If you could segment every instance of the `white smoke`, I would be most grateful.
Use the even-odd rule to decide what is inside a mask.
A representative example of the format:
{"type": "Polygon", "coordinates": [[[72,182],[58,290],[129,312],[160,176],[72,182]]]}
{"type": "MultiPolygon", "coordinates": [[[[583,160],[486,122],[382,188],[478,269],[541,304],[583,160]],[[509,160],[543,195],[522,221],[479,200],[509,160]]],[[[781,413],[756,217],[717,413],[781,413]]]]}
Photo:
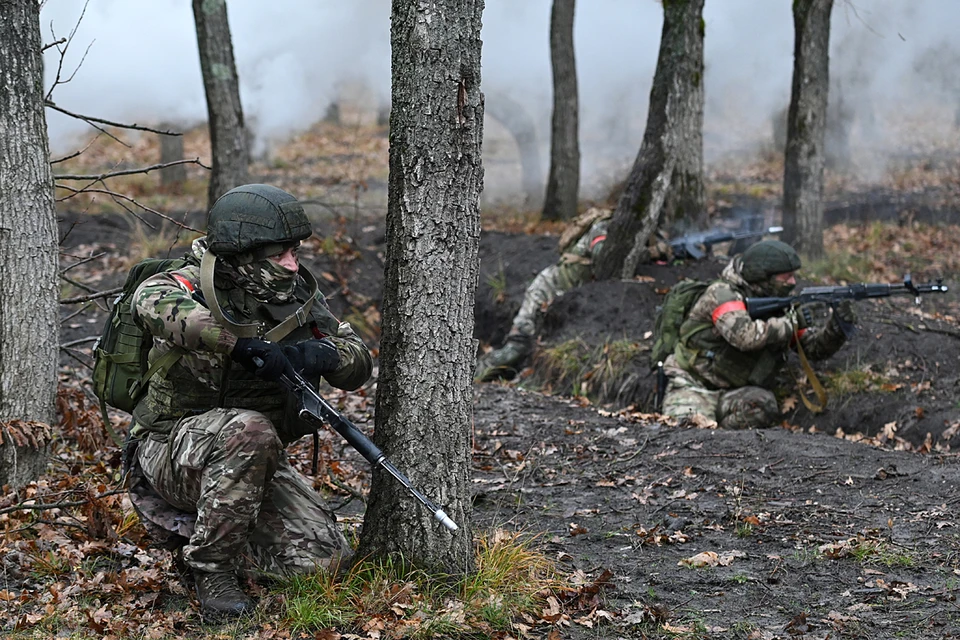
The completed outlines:
{"type": "MultiPolygon", "coordinates": [[[[245,115],[253,127],[260,148],[304,129],[322,117],[344,82],[366,82],[378,104],[388,103],[390,88],[389,0],[232,0],[228,7],[245,115]]],[[[953,32],[960,16],[958,0],[836,0],[831,32],[832,74],[844,78],[844,98],[858,113],[867,107],[874,114],[870,127],[855,125],[854,141],[895,149],[916,132],[905,124],[903,113],[916,114],[940,136],[952,128],[959,87],[953,32]]],[[[189,127],[205,120],[206,112],[191,8],[188,0],[90,0],[65,61],[67,73],[77,67],[88,44],[90,49],[72,82],[56,88],[53,99],[65,109],[108,119],[141,124],[167,122],[189,127]]],[[[580,95],[584,186],[589,195],[590,184],[611,183],[628,167],[641,143],[662,25],[662,7],[653,0],[581,0],[576,7],[575,39],[580,95]]],[[[748,152],[770,142],[772,115],[789,101],[793,56],[793,23],[788,0],[706,0],[705,151],[708,162],[735,152],[748,152]]],[[[483,20],[483,85],[488,98],[501,90],[525,106],[536,121],[546,171],[551,102],[551,81],[548,34],[551,0],[487,0],[483,20]]],[[[45,43],[69,33],[75,26],[83,6],[80,0],[46,0],[41,15],[45,43]]],[[[62,152],[76,147],[76,136],[89,130],[86,125],[48,111],[52,148],[62,152]]],[[[47,85],[52,83],[59,59],[55,48],[46,54],[47,85]]]]}

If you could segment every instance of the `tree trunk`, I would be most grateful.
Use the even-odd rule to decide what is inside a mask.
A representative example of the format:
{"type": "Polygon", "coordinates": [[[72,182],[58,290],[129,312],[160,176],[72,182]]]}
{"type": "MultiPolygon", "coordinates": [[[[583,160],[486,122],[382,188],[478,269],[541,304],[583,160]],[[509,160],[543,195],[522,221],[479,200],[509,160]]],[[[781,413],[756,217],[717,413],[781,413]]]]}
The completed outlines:
{"type": "Polygon", "coordinates": [[[676,219],[685,219],[701,226],[705,220],[703,174],[703,49],[705,25],[702,16],[704,0],[663,0],[664,19],[657,65],[651,93],[647,124],[642,145],[626,182],[595,268],[596,278],[632,278],[639,262],[644,256],[649,235],[659,226],[667,227],[676,219]]]}
{"type": "Polygon", "coordinates": [[[522,174],[522,188],[524,195],[524,206],[532,209],[541,208],[543,199],[544,185],[536,123],[525,108],[503,91],[486,95],[485,106],[486,114],[496,119],[513,136],[518,148],[522,174]]]}
{"type": "Polygon", "coordinates": [[[379,471],[374,476],[360,543],[359,557],[385,557],[399,554],[421,568],[460,574],[473,570],[469,483],[472,417],[472,377],[476,348],[473,331],[474,298],[479,272],[480,197],[483,175],[481,154],[483,102],[480,86],[480,31],[483,0],[394,0],[391,25],[392,73],[387,237],[380,364],[376,409],[376,442],[421,491],[436,501],[461,528],[452,536],[393,479],[379,471]]]}
{"type": "Polygon", "coordinates": [[[59,342],[59,300],[57,224],[44,108],[43,70],[38,2],[34,0],[14,0],[0,3],[0,257],[0,280],[3,284],[3,294],[0,298],[0,431],[4,444],[0,450],[0,485],[7,483],[18,486],[38,476],[45,462],[43,451],[12,446],[7,425],[13,421],[35,421],[54,424],[59,342]]]}
{"type": "MultiPolygon", "coordinates": [[[[159,135],[160,147],[160,164],[184,160],[184,135],[159,135]]],[[[186,179],[186,165],[178,164],[160,170],[160,181],[162,189],[179,194],[186,179]]],[[[176,126],[164,122],[159,128],[163,130],[173,130],[176,126]]]]}
{"type": "Polygon", "coordinates": [[[551,132],[550,167],[542,215],[544,220],[570,220],[577,215],[579,187],[580,155],[578,136],[578,93],[573,34],[575,0],[553,0],[550,29],[550,46],[553,75],[553,108],[551,132]]]}
{"type": "Polygon", "coordinates": [[[834,0],[794,0],[793,9],[795,28],[795,56],[785,158],[783,197],[783,239],[803,255],[815,259],[823,255],[823,206],[822,202],[824,157],[824,142],[829,80],[829,50],[830,16],[834,0]]]}
{"type": "Polygon", "coordinates": [[[208,191],[208,208],[226,191],[249,182],[248,166],[250,161],[250,155],[239,92],[239,83],[234,58],[225,0],[192,0],[201,66],[208,111],[208,124],[211,143],[212,165],[208,191]]]}

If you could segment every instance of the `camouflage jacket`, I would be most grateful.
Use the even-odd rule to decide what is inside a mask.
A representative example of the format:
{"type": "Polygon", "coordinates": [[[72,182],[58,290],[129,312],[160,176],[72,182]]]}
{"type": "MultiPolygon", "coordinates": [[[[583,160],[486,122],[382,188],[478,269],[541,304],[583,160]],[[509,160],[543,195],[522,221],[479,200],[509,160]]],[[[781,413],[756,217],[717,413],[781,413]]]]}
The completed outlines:
{"type": "Polygon", "coordinates": [[[725,268],[720,279],[712,283],[694,304],[680,328],[680,337],[674,353],[677,365],[711,388],[726,389],[747,386],[771,387],[791,348],[796,348],[797,338],[807,357],[813,360],[824,359],[836,352],[845,341],[845,334],[831,315],[824,326],[798,330],[798,322],[794,312],[766,320],[752,320],[746,309],[745,298],[757,295],[740,275],[741,259],[737,256],[725,268]]]}
{"type": "MultiPolygon", "coordinates": [[[[202,238],[194,242],[193,251],[197,264],[150,277],[137,288],[133,301],[135,315],[154,339],[147,361],[151,363],[172,349],[179,348],[185,352],[164,376],[155,376],[150,380],[147,392],[134,410],[135,432],[168,433],[181,418],[205,412],[216,407],[238,407],[262,412],[273,422],[282,441],[286,444],[313,430],[301,423],[280,384],[261,380],[232,361],[229,356],[238,338],[217,322],[209,310],[194,297],[193,292],[200,291],[200,261],[207,245],[202,238]]],[[[339,369],[325,377],[331,385],[353,391],[368,379],[373,368],[369,351],[348,323],[341,323],[332,315],[322,294],[318,291],[308,322],[281,340],[282,345],[327,336],[337,347],[341,360],[339,369]]],[[[216,288],[217,299],[226,315],[237,323],[264,322],[268,329],[280,323],[306,301],[310,292],[301,278],[296,290],[296,300],[286,305],[261,304],[238,288],[216,288]]]]}

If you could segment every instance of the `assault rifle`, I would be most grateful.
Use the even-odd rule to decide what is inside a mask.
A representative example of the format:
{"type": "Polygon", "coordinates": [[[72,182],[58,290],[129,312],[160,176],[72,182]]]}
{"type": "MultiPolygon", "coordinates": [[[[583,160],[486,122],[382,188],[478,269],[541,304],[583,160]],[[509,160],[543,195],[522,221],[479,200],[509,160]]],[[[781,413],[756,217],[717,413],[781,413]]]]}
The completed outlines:
{"type": "Polygon", "coordinates": [[[915,301],[919,306],[921,294],[932,293],[947,293],[948,287],[942,283],[942,279],[937,279],[935,283],[915,284],[907,273],[902,284],[862,283],[843,286],[824,286],[806,287],[796,295],[784,297],[747,298],[745,302],[750,317],[754,319],[765,319],[781,314],[789,308],[810,303],[824,303],[832,306],[845,299],[857,300],[886,297],[894,295],[915,295],[915,301]]]}
{"type": "Polygon", "coordinates": [[[764,228],[735,231],[718,231],[714,230],[685,235],[669,242],[675,258],[701,260],[714,244],[732,241],[756,238],[758,239],[767,234],[777,234],[783,231],[783,226],[773,226],[764,228]]]}
{"type": "Polygon", "coordinates": [[[297,398],[300,418],[319,427],[327,424],[335,430],[375,468],[380,467],[386,471],[409,491],[420,502],[427,508],[440,523],[452,532],[458,531],[458,526],[439,507],[412,486],[411,481],[389,461],[383,452],[350,421],[329,405],[323,397],[319,395],[303,377],[289,367],[278,380],[297,398]]]}

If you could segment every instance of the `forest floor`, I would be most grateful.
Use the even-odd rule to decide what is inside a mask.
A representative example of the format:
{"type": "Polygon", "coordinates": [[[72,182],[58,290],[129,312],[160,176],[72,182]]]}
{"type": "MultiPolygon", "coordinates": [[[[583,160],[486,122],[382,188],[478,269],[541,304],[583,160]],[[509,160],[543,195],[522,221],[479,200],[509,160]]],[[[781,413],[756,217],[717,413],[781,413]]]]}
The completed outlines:
{"type": "MultiPolygon", "coordinates": [[[[897,281],[908,271],[919,282],[942,276],[953,291],[925,297],[919,308],[907,296],[858,305],[858,331],[838,354],[815,367],[831,393],[827,411],[814,415],[797,400],[808,384],[786,376],[778,390],[784,410],[782,423],[766,430],[724,431],[691,421],[677,422],[652,413],[648,355],[654,310],[666,289],[682,277],[710,278],[720,271],[723,260],[644,266],[634,281],[589,283],[563,296],[549,309],[535,360],[514,382],[475,384],[473,477],[475,529],[523,532],[582,593],[596,594],[586,603],[546,601],[541,616],[524,620],[499,637],[602,638],[960,638],[960,525],[958,521],[960,340],[956,292],[958,227],[917,223],[925,215],[956,215],[955,199],[924,193],[922,205],[903,202],[917,190],[869,188],[836,195],[828,209],[827,260],[804,269],[805,282],[897,281]],[[560,349],[579,349],[581,367],[566,370],[552,358],[560,349]],[[885,222],[862,222],[886,211],[902,214],[885,222]],[[613,359],[614,345],[627,345],[628,358],[613,359]]],[[[48,474],[40,482],[0,500],[0,527],[5,531],[0,579],[0,633],[14,638],[71,637],[287,637],[276,599],[261,591],[262,612],[251,628],[213,628],[200,622],[194,598],[181,586],[167,552],[148,548],[120,493],[111,493],[120,455],[101,430],[89,390],[90,338],[98,334],[106,313],[100,304],[64,307],[61,426],[65,438],[55,446],[48,474]],[[63,503],[59,510],[16,509],[26,501],[63,503]]],[[[353,323],[375,351],[378,345],[384,238],[383,221],[357,205],[352,215],[323,217],[303,259],[318,274],[336,315],[353,323]]],[[[554,230],[519,221],[483,232],[475,333],[483,349],[500,344],[530,278],[558,257],[554,230]]],[[[61,214],[64,266],[83,260],[70,277],[100,291],[116,286],[137,256],[183,250],[183,241],[168,224],[152,232],[116,213],[72,209],[61,214]]],[[[370,477],[361,459],[328,433],[322,445],[328,461],[314,484],[337,502],[350,501],[343,484],[365,491],[370,477]]],[[[334,395],[339,405],[364,431],[372,432],[374,382],[358,393],[334,395]]],[[[769,214],[769,197],[755,193],[719,198],[718,215],[741,207],[769,214]]],[[[298,442],[290,452],[300,469],[309,467],[309,447],[298,442]]],[[[343,511],[345,526],[358,527],[360,505],[356,501],[343,511]]],[[[359,637],[390,637],[390,629],[351,630],[359,637]]],[[[202,227],[202,217],[182,208],[182,219],[202,227]]],[[[264,169],[262,179],[284,182],[264,169]]],[[[68,287],[63,297],[83,294],[68,287]]]]}

